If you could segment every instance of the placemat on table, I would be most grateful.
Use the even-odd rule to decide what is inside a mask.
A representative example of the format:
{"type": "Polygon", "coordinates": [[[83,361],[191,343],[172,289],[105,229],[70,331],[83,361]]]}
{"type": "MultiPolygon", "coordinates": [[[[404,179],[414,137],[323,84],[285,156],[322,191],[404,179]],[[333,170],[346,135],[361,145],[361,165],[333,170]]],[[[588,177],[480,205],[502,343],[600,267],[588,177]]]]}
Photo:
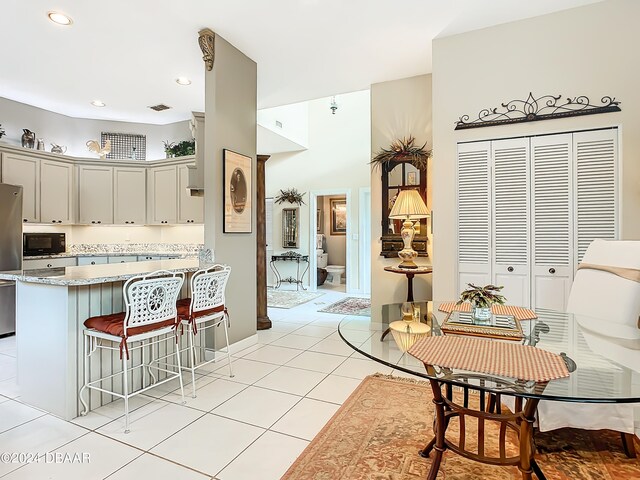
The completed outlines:
{"type": "Polygon", "coordinates": [[[528,381],[543,382],[570,376],[562,356],[535,347],[518,344],[461,336],[438,336],[436,337],[424,337],[413,345],[408,353],[424,363],[430,365],[471,371],[493,375],[503,376],[528,381]]]}
{"type": "MultiPolygon", "coordinates": [[[[520,320],[525,320],[538,318],[535,312],[530,309],[522,307],[510,305],[503,305],[495,304],[491,306],[491,310],[494,315],[511,315],[520,320]]],[[[439,307],[439,311],[450,313],[454,311],[467,312],[467,313],[471,312],[471,303],[465,302],[457,306],[455,302],[442,302],[439,307]]]]}

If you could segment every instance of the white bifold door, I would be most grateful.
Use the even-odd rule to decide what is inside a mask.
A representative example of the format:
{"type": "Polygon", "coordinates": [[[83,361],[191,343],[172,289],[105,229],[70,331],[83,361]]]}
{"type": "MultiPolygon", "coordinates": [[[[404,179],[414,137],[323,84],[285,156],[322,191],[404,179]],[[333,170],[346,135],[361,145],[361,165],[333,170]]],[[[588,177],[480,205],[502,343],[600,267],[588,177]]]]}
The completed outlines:
{"type": "Polygon", "coordinates": [[[467,283],[485,284],[489,283],[504,286],[503,292],[509,304],[564,310],[576,268],[590,242],[596,238],[617,239],[617,129],[600,130],[500,140],[464,143],[458,145],[458,219],[459,291],[463,290],[467,283]]]}

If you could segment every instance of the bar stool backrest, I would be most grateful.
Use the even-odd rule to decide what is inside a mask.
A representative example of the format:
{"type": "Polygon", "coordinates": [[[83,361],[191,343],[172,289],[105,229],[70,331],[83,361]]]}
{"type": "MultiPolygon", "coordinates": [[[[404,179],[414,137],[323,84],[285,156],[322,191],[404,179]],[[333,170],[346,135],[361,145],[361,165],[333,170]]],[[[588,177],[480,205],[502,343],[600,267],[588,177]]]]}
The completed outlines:
{"type": "Polygon", "coordinates": [[[179,272],[172,272],[161,270],[146,275],[133,277],[126,281],[123,287],[126,310],[124,330],[125,336],[127,328],[140,327],[177,318],[177,310],[176,303],[184,281],[184,274],[179,272]]]}
{"type": "Polygon", "coordinates": [[[217,264],[208,268],[197,271],[191,278],[191,295],[192,297],[190,309],[190,313],[212,309],[218,307],[224,306],[226,285],[231,271],[231,267],[225,265],[217,264]]]}

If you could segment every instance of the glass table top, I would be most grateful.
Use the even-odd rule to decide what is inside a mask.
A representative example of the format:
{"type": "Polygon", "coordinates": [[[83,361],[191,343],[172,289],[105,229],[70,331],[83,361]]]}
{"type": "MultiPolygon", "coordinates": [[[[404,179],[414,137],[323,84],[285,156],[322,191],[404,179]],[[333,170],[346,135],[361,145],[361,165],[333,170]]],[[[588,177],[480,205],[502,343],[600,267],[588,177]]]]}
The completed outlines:
{"type": "MultiPolygon", "coordinates": [[[[401,372],[413,374],[426,379],[437,379],[454,385],[467,386],[480,390],[532,398],[579,402],[618,403],[640,402],[640,373],[629,367],[640,368],[640,329],[609,323],[605,325],[603,320],[546,309],[535,309],[537,319],[520,321],[524,338],[518,342],[562,355],[570,373],[569,377],[544,383],[526,382],[510,378],[473,372],[435,367],[428,372],[423,363],[407,353],[403,353],[390,333],[381,342],[381,337],[391,322],[402,319],[402,303],[383,305],[380,322],[374,322],[371,318],[350,316],[343,319],[338,328],[339,334],[346,343],[361,354],[401,372]]],[[[440,302],[413,302],[421,322],[430,326],[430,335],[444,335],[440,328],[448,314],[438,310],[440,302]]],[[[482,337],[481,341],[514,341],[482,337]]],[[[498,318],[500,324],[510,326],[511,322],[498,318]]],[[[465,314],[459,314],[459,319],[463,322],[467,321],[465,314]]]]}

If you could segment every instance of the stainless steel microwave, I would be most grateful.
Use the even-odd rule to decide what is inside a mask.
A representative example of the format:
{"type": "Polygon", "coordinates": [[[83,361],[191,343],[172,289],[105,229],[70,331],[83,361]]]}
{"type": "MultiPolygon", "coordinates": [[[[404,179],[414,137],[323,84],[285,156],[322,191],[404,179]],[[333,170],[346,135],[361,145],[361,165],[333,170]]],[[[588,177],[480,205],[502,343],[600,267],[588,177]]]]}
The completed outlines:
{"type": "Polygon", "coordinates": [[[64,253],[66,250],[66,242],[64,233],[23,233],[23,256],[50,255],[64,253]]]}

